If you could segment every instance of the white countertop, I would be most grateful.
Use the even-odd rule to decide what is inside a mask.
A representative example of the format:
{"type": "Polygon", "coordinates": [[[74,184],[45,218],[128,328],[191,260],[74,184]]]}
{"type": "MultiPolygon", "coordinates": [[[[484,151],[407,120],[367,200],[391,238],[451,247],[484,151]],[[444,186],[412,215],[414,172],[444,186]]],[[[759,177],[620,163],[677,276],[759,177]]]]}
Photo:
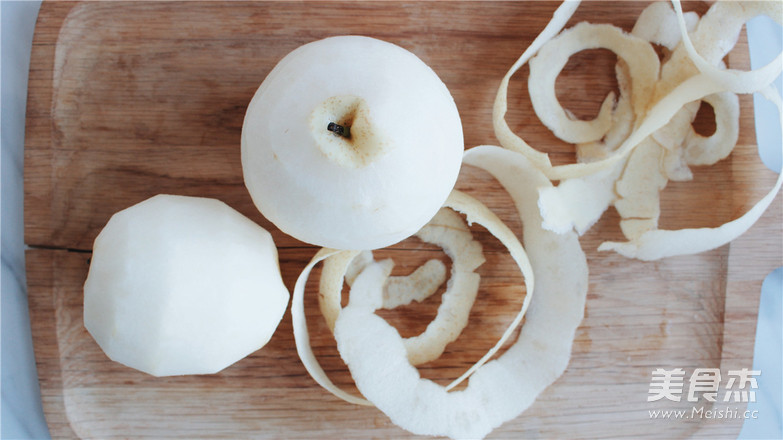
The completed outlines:
{"type": "MultiPolygon", "coordinates": [[[[27,439],[50,438],[42,412],[30,331],[25,280],[23,229],[23,162],[25,107],[27,91],[27,76],[33,31],[40,1],[13,1],[1,0],[0,7],[2,21],[1,78],[2,118],[0,128],[2,136],[2,191],[1,202],[2,274],[0,280],[2,284],[0,362],[2,400],[0,404],[0,439],[27,439]]],[[[748,419],[743,426],[739,438],[783,439],[783,424],[781,370],[783,325],[781,319],[783,312],[783,266],[769,275],[762,288],[753,369],[763,371],[758,379],[759,389],[756,402],[749,404],[749,409],[758,411],[758,419],[748,419]]],[[[757,99],[757,133],[762,159],[772,170],[781,171],[781,131],[776,110],[762,99],[757,99]]],[[[753,67],[764,65],[780,52],[783,41],[780,28],[767,18],[758,18],[748,25],[753,67]]],[[[778,89],[783,88],[778,77],[778,89]]]]}

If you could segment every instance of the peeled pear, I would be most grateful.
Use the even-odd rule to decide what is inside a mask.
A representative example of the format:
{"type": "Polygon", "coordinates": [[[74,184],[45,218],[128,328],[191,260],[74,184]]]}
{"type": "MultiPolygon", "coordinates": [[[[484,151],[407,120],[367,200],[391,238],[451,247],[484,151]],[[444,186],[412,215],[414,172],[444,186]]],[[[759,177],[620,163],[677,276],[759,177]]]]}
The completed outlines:
{"type": "Polygon", "coordinates": [[[249,104],[244,120],[241,141],[242,164],[246,187],[259,211],[283,232],[307,243],[330,248],[364,250],[386,247],[413,235],[434,217],[452,190],[459,172],[464,145],[462,126],[456,105],[448,89],[435,72],[414,54],[392,43],[362,36],[337,36],[305,44],[285,56],[266,77],[249,104]]]}
{"type": "Polygon", "coordinates": [[[88,276],[84,286],[84,325],[110,359],[155,376],[216,373],[261,348],[270,340],[285,311],[290,295],[281,278],[276,247],[268,232],[221,201],[213,199],[165,195],[158,195],[115,214],[96,238],[88,276]]]}

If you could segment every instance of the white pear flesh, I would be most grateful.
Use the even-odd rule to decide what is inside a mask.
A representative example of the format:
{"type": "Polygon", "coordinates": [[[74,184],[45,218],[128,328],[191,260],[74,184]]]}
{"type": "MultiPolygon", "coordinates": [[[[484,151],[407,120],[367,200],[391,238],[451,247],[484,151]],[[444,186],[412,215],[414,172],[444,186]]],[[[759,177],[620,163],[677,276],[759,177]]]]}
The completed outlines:
{"type": "Polygon", "coordinates": [[[362,36],[337,36],[305,44],[285,56],[266,77],[249,104],[244,121],[241,140],[244,180],[254,203],[264,216],[285,233],[307,243],[337,249],[377,249],[396,243],[416,233],[437,213],[452,189],[459,173],[464,145],[462,126],[455,102],[446,86],[432,69],[414,54],[392,43],[362,36]],[[330,122],[350,127],[350,137],[344,137],[326,129],[330,122]]]}
{"type": "Polygon", "coordinates": [[[95,240],[88,277],[84,286],[84,326],[111,360],[155,376],[216,373],[261,348],[270,340],[287,307],[289,293],[282,281],[275,244],[268,232],[221,201],[205,198],[159,195],[114,214],[95,240]]]}

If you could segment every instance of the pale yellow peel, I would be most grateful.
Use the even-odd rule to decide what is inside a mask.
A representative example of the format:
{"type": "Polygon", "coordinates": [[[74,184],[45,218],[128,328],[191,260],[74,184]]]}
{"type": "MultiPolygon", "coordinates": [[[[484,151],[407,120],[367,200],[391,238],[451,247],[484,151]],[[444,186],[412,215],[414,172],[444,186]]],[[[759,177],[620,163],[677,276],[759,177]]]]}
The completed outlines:
{"type": "Polygon", "coordinates": [[[712,106],[715,116],[716,131],[710,136],[699,135],[692,127],[688,130],[683,144],[684,152],[684,159],[688,165],[711,165],[728,156],[736,145],[739,138],[739,115],[740,111],[739,100],[735,93],[723,92],[705,97],[703,101],[712,106]]]}
{"type": "MultiPolygon", "coordinates": [[[[773,18],[780,23],[783,7],[779,1],[776,5],[757,3],[715,3],[700,22],[691,42],[679,2],[675,1],[674,5],[681,31],[685,56],[702,72],[689,79],[703,78],[715,85],[715,92],[702,98],[716,109],[716,124],[722,132],[713,139],[700,137],[694,134],[686,135],[686,147],[682,160],[703,164],[710,164],[729,154],[735,143],[738,130],[734,105],[735,93],[757,91],[777,105],[780,113],[780,98],[773,86],[764,83],[779,75],[783,67],[779,55],[777,64],[746,72],[719,68],[719,57],[730,50],[743,23],[754,16],[761,14],[774,14],[773,18]]],[[[606,242],[599,245],[599,250],[613,250],[628,257],[646,260],[655,260],[671,256],[699,253],[721,246],[740,236],[752,226],[773,200],[781,185],[780,175],[773,189],[745,214],[716,228],[696,228],[676,230],[658,230],[638,219],[626,221],[623,229],[630,241],[626,242],[606,242]]],[[[676,73],[677,66],[667,78],[675,78],[683,73],[676,73]]],[[[677,88],[664,98],[677,93],[677,88]]]]}
{"type": "MultiPolygon", "coordinates": [[[[554,208],[567,205],[566,195],[553,197],[564,197],[557,201],[550,200],[556,190],[546,189],[542,200],[545,217],[546,227],[555,230],[564,230],[570,223],[578,227],[582,233],[585,228],[593,224],[604,210],[609,202],[614,202],[614,195],[609,191],[610,183],[607,176],[617,173],[626,166],[627,157],[650,135],[666,125],[671,117],[678,113],[683,106],[715,92],[718,87],[709,77],[698,75],[688,79],[671,94],[665,96],[654,106],[650,109],[637,128],[623,142],[618,149],[605,158],[594,162],[564,165],[541,170],[550,180],[569,179],[582,179],[586,181],[597,178],[592,176],[603,176],[603,186],[595,186],[595,192],[587,194],[589,186],[574,190],[577,200],[580,193],[589,198],[595,199],[597,204],[589,211],[576,213],[554,208]]],[[[575,183],[576,187],[582,186],[575,183]]]]}
{"type": "MultiPolygon", "coordinates": [[[[613,165],[586,176],[563,180],[557,187],[541,189],[539,205],[546,229],[558,232],[574,229],[582,236],[617,199],[618,195],[615,191],[615,183],[627,165],[624,161],[619,161],[613,165]]],[[[631,104],[632,91],[631,84],[634,72],[629,67],[628,61],[619,58],[615,70],[620,97],[613,113],[612,125],[602,140],[576,145],[578,162],[593,162],[605,158],[620,145],[632,130],[634,121],[644,114],[636,115],[631,104]]],[[[639,16],[632,32],[635,37],[673,49],[679,41],[679,33],[674,34],[675,38],[670,38],[665,29],[678,27],[676,15],[667,3],[652,3],[639,16]]],[[[663,136],[677,129],[682,135],[673,134],[670,139],[659,139],[671,145],[671,149],[675,149],[690,128],[690,122],[698,107],[698,102],[686,105],[692,112],[681,116],[682,110],[665,126],[653,133],[652,137],[663,136]]],[[[667,172],[681,178],[691,177],[690,171],[681,159],[683,155],[679,153],[668,154],[663,162],[667,172]]],[[[632,63],[652,64],[643,67],[651,76],[645,80],[649,84],[657,80],[657,62],[644,62],[649,58],[633,58],[632,63]]],[[[649,85],[647,93],[641,96],[636,95],[637,111],[642,112],[651,99],[651,90],[649,85]]],[[[694,12],[686,15],[690,27],[695,27],[698,17],[694,12]]],[[[630,223],[639,224],[635,222],[625,223],[628,230],[630,223]]],[[[649,163],[653,168],[659,164],[649,163]]]]}
{"type": "Polygon", "coordinates": [[[442,261],[435,259],[431,259],[407,276],[390,276],[384,286],[383,307],[387,309],[392,309],[400,306],[407,305],[415,301],[419,302],[423,301],[433,295],[446,279],[446,266],[442,261]]]}
{"type": "Polygon", "coordinates": [[[304,296],[306,283],[314,266],[325,259],[342,252],[353,252],[351,251],[341,251],[322,247],[314,256],[300,274],[295,284],[292,297],[291,311],[293,330],[297,352],[303,364],[310,375],[317,383],[338,397],[350,403],[369,406],[373,404],[365,399],[352,395],[337,387],[328,377],[313,353],[312,349],[304,311],[304,296]]]}
{"type": "MultiPolygon", "coordinates": [[[[366,266],[374,261],[371,251],[347,251],[327,258],[324,263],[319,288],[319,307],[329,329],[333,332],[334,322],[341,309],[341,294],[344,281],[350,286],[358,275],[366,266]]],[[[384,308],[391,308],[408,304],[413,301],[422,301],[435,293],[439,287],[446,279],[446,266],[439,260],[433,258],[407,276],[389,276],[384,286],[384,308]]]]}
{"type": "Polygon", "coordinates": [[[352,285],[355,279],[364,268],[368,264],[374,261],[373,254],[371,250],[365,250],[356,255],[353,260],[351,260],[345,272],[345,280],[348,285],[352,285]]]}
{"type": "Polygon", "coordinates": [[[693,179],[693,174],[691,170],[688,166],[684,158],[684,152],[681,148],[674,150],[667,150],[664,159],[663,167],[667,178],[671,181],[689,181],[693,179]]]}
{"type": "Polygon", "coordinates": [[[478,293],[480,278],[474,271],[485,261],[480,243],[474,239],[464,220],[452,210],[446,208],[451,197],[432,221],[416,235],[424,241],[440,246],[452,261],[451,278],[443,295],[435,319],[429,323],[424,332],[419,335],[408,338],[404,341],[409,361],[415,366],[434,360],[441,356],[448,344],[456,340],[462,331],[467,326],[469,314],[478,293]]]}
{"type": "MultiPolygon", "coordinates": [[[[474,240],[469,228],[458,214],[447,208],[442,208],[431,221],[415,234],[423,241],[440,246],[452,260],[451,278],[442,299],[436,316],[422,334],[405,339],[409,360],[415,366],[437,359],[443,352],[448,344],[455,341],[467,324],[470,311],[477,295],[480,278],[474,271],[485,261],[480,243],[474,240]]],[[[371,252],[356,252],[351,254],[338,254],[326,260],[319,298],[322,312],[331,329],[341,310],[340,301],[344,277],[350,286],[362,271],[374,263],[371,252]],[[329,263],[333,257],[335,262],[329,263]],[[352,261],[347,259],[357,257],[352,261]]],[[[382,281],[383,294],[381,307],[388,309],[422,300],[433,294],[445,279],[445,266],[438,260],[431,260],[407,277],[385,277],[382,281]]],[[[383,264],[393,267],[392,260],[385,260],[383,264]]]]}
{"type": "Polygon", "coordinates": [[[529,145],[512,131],[505,120],[507,109],[507,100],[508,88],[511,77],[531,58],[535,55],[542,46],[561,31],[581,3],[577,1],[564,1],[554,13],[552,18],[544,29],[534,40],[511,67],[501,81],[494,103],[492,120],[495,134],[502,146],[519,152],[523,154],[540,169],[546,169],[551,167],[551,163],[547,154],[538,151],[529,145]]]}
{"type": "Polygon", "coordinates": [[[397,425],[415,434],[445,436],[452,438],[482,438],[497,426],[516,417],[531,405],[537,396],[561,374],[567,366],[574,334],[583,316],[588,280],[586,259],[574,233],[556,234],[542,230],[536,208],[538,187],[551,184],[544,176],[520,154],[495,147],[477,147],[467,151],[464,162],[480,166],[496,176],[511,193],[524,224],[524,237],[532,258],[532,270],[537,276],[534,297],[518,339],[502,356],[485,364],[473,374],[464,390],[448,392],[446,388],[420,377],[419,372],[406,360],[406,351],[399,333],[374,313],[373,308],[382,294],[379,279],[383,279],[383,269],[374,263],[363,271],[352,288],[349,303],[338,319],[335,330],[339,350],[360,390],[397,425]]]}
{"type": "MultiPolygon", "coordinates": [[[[714,249],[728,243],[743,234],[757,221],[772,202],[783,184],[783,173],[781,173],[772,189],[748,211],[740,217],[715,228],[698,228],[675,230],[652,230],[643,234],[633,241],[629,242],[604,242],[599,246],[598,251],[612,250],[627,257],[643,260],[655,260],[673,256],[694,254],[714,249]]],[[[783,115],[783,110],[779,93],[774,87],[770,86],[762,91],[762,95],[776,105],[780,114],[783,115]]]]}
{"type": "MultiPolygon", "coordinates": [[[[681,37],[676,14],[669,3],[661,1],[656,1],[647,6],[638,17],[633,29],[631,33],[652,43],[660,45],[671,51],[679,44],[681,37]]],[[[684,14],[684,18],[689,32],[693,31],[696,27],[699,20],[698,14],[694,12],[689,12],[684,14]]]]}
{"type": "MultiPolygon", "coordinates": [[[[445,209],[417,234],[422,240],[440,245],[453,260],[452,279],[444,295],[436,317],[427,327],[423,334],[404,340],[409,362],[415,366],[435,359],[442,354],[447,344],[454,341],[467,324],[469,311],[475,299],[480,279],[473,271],[484,261],[479,243],[473,240],[464,222],[451,211],[445,209]]],[[[533,273],[524,250],[516,237],[497,216],[476,200],[455,190],[443,206],[465,214],[469,222],[475,222],[484,226],[506,246],[523,274],[527,291],[532,293],[534,286],[533,273]]],[[[466,379],[491,358],[496,353],[522,321],[533,295],[527,294],[520,310],[499,340],[484,356],[448,386],[448,391],[466,379]]],[[[327,283],[328,291],[322,289],[320,297],[335,304],[339,297],[336,283],[327,283]]],[[[342,263],[332,266],[344,270],[350,263],[342,263]]],[[[326,319],[329,323],[340,316],[338,312],[326,319]]],[[[370,267],[371,262],[363,267],[370,267]]],[[[329,279],[337,277],[330,275],[329,279]]]]}
{"type": "Polygon", "coordinates": [[[494,346],[478,361],[459,377],[446,387],[446,390],[450,390],[469,377],[490,359],[504,344],[520,324],[532,299],[535,285],[534,273],[526,252],[515,235],[492,211],[475,199],[462,192],[454,190],[444,205],[462,213],[466,216],[468,222],[482,225],[505,246],[516,263],[523,275],[526,289],[526,294],[521,308],[504,333],[494,346]]]}
{"type": "Polygon", "coordinates": [[[459,336],[468,323],[469,314],[478,292],[480,281],[480,276],[473,272],[462,272],[452,272],[448,295],[444,294],[436,318],[430,322],[423,333],[405,339],[404,343],[408,356],[409,362],[414,365],[420,365],[434,360],[440,357],[448,344],[456,341],[459,336]]]}
{"type": "MultiPolygon", "coordinates": [[[[762,90],[779,74],[781,62],[771,63],[760,70],[758,74],[750,72],[734,72],[729,75],[715,75],[714,71],[720,71],[717,67],[710,69],[679,63],[674,75],[669,75],[664,87],[659,87],[644,118],[636,124],[636,128],[615,151],[604,158],[586,163],[581,163],[552,166],[547,155],[534,149],[518,136],[512,132],[504,119],[507,108],[506,98],[509,78],[547,41],[554,36],[543,32],[534,42],[539,44],[530,46],[517,61],[504,78],[498,91],[493,112],[493,124],[496,136],[503,147],[523,153],[551,180],[561,180],[585,176],[611,167],[624,160],[633,149],[644,139],[666,124],[685,104],[702,99],[709,95],[726,91],[747,93],[762,90]],[[750,85],[748,80],[759,81],[750,85]]],[[[742,22],[738,26],[723,30],[729,43],[733,44],[742,22]]],[[[711,59],[717,57],[716,62],[728,51],[725,43],[705,57],[711,59]]],[[[547,28],[555,33],[564,26],[563,16],[559,16],[547,28]]],[[[743,5],[740,11],[742,18],[766,11],[763,7],[752,14],[743,5]]],[[[708,12],[702,20],[715,17],[720,13],[708,12]]],[[[736,3],[734,2],[717,2],[710,11],[717,7],[723,7],[723,3],[736,3]]],[[[704,40],[708,40],[709,31],[702,31],[704,40]]],[[[685,19],[678,17],[678,22],[687,27],[685,19]]],[[[679,57],[688,57],[681,51],[676,51],[672,58],[679,52],[679,57]]],[[[699,35],[702,28],[701,21],[695,33],[699,35]]],[[[775,10],[781,6],[766,6],[775,10]]],[[[688,43],[689,39],[685,38],[682,43],[688,43]]],[[[712,22],[708,19],[705,28],[712,22]]],[[[570,10],[563,5],[564,10],[570,10]]]]}
{"type": "Polygon", "coordinates": [[[339,294],[335,297],[329,296],[328,292],[341,292],[343,285],[344,275],[352,261],[359,255],[360,251],[346,251],[337,253],[325,258],[319,282],[319,291],[318,298],[320,310],[326,322],[329,329],[333,331],[334,323],[341,309],[340,298],[339,294]]]}
{"type": "Polygon", "coordinates": [[[633,128],[635,117],[632,107],[631,98],[631,80],[627,65],[622,59],[619,59],[615,67],[617,83],[620,94],[615,108],[612,114],[612,124],[607,132],[602,139],[596,141],[584,143],[577,143],[576,148],[577,162],[591,162],[606,158],[611,152],[615,150],[630,133],[633,128]]]}
{"type": "Polygon", "coordinates": [[[573,120],[560,105],[555,94],[555,80],[572,55],[584,50],[601,48],[610,50],[625,62],[631,79],[630,92],[631,109],[635,115],[643,114],[653,92],[654,85],[658,77],[659,65],[658,57],[651,45],[645,40],[626,33],[615,26],[582,22],[564,31],[541,47],[537,55],[530,60],[529,91],[531,103],[540,120],[559,138],[570,143],[575,143],[595,141],[601,138],[609,131],[612,122],[613,94],[609,95],[604,101],[597,117],[591,121],[573,120]]]}
{"type": "Polygon", "coordinates": [[[621,226],[626,237],[632,239],[639,233],[639,229],[634,227],[632,235],[627,225],[623,228],[623,221],[627,219],[645,219],[650,227],[657,227],[657,223],[660,213],[660,202],[659,193],[666,185],[667,179],[661,166],[666,150],[649,137],[631,154],[622,175],[615,184],[615,188],[618,198],[613,204],[623,220],[621,226]]]}
{"type": "Polygon", "coordinates": [[[557,187],[549,186],[540,189],[539,209],[542,216],[542,226],[546,229],[554,232],[563,233],[574,230],[580,235],[584,234],[616,200],[617,196],[614,188],[615,182],[623,171],[620,163],[612,168],[599,171],[587,176],[564,180],[557,187]]]}
{"type": "Polygon", "coordinates": [[[683,140],[692,129],[692,123],[696,115],[699,108],[699,101],[694,101],[684,105],[666,124],[654,132],[650,137],[654,141],[667,150],[672,151],[681,149],[683,140]]]}
{"type": "MultiPolygon", "coordinates": [[[[734,69],[721,69],[710,61],[710,51],[704,57],[689,36],[680,0],[672,0],[673,5],[680,25],[682,41],[691,61],[695,64],[701,73],[707,74],[725,90],[737,93],[751,93],[756,92],[774,81],[780,74],[780,67],[783,63],[783,53],[779,54],[776,58],[765,66],[749,71],[742,71],[734,69]]],[[[715,38],[726,35],[736,35],[747,20],[759,15],[766,15],[774,20],[779,24],[783,25],[783,2],[777,1],[759,2],[717,2],[700,22],[698,31],[715,38]],[[721,13],[723,8],[727,9],[726,13],[721,13]],[[718,17],[715,21],[711,20],[713,16],[718,17]]],[[[711,49],[722,46],[711,41],[706,46],[711,49]]]]}

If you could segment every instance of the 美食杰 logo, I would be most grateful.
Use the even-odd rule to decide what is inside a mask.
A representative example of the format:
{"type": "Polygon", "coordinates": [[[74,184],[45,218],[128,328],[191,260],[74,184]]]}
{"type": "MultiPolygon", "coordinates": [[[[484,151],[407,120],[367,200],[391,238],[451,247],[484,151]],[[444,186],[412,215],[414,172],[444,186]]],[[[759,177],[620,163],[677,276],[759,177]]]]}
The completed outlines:
{"type": "Polygon", "coordinates": [[[738,407],[733,407],[732,404],[756,402],[757,379],[761,374],[761,370],[750,370],[746,368],[735,370],[728,370],[724,376],[719,368],[695,368],[689,376],[683,368],[668,369],[658,368],[651,371],[651,378],[647,401],[652,402],[666,400],[674,402],[688,401],[692,403],[705,402],[714,403],[714,406],[707,408],[695,405],[691,409],[649,410],[650,418],[676,419],[691,418],[729,419],[758,418],[758,410],[742,410],[738,407]],[[686,385],[686,375],[688,380],[686,385]]]}

